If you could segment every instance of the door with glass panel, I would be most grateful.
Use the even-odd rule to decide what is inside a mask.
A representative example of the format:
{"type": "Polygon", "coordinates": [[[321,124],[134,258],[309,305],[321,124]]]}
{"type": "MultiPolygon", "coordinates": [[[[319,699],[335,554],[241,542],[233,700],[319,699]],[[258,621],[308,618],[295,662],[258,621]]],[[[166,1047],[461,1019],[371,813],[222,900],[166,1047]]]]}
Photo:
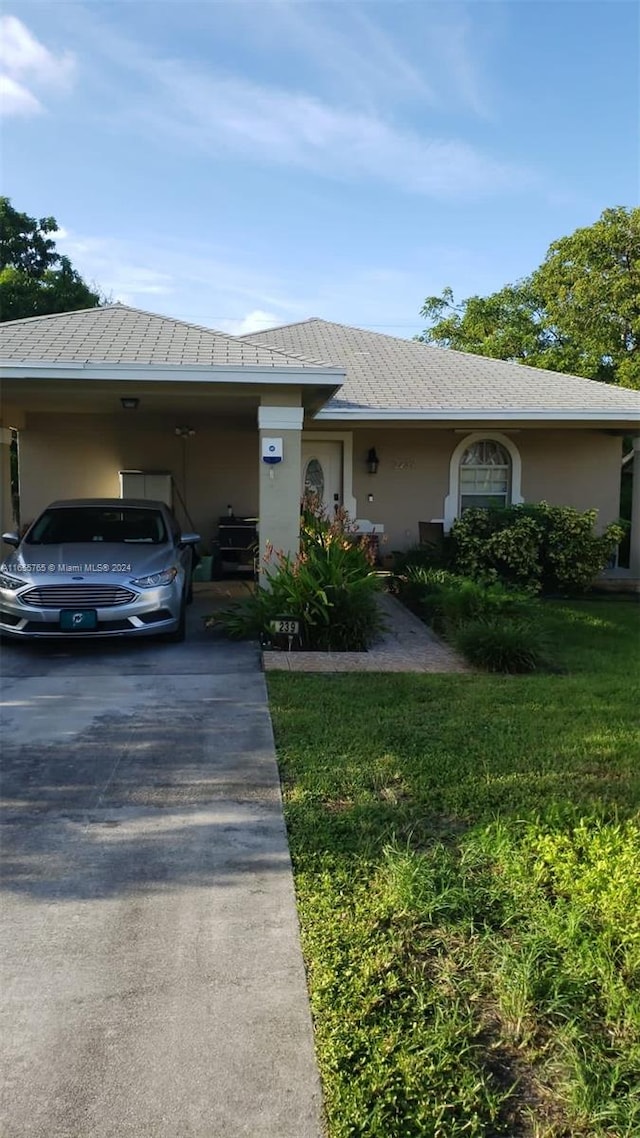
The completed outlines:
{"type": "Polygon", "coordinates": [[[302,440],[302,495],[314,495],[322,505],[329,516],[333,516],[335,510],[342,505],[342,442],[302,440]]]}

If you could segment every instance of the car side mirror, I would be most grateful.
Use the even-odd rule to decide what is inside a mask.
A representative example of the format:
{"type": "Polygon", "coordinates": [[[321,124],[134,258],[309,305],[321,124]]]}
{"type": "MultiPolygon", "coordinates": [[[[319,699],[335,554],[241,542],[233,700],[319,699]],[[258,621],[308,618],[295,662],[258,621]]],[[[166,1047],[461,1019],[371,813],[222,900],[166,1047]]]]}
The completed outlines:
{"type": "Polygon", "coordinates": [[[6,532],[2,534],[2,540],[4,543],[14,547],[17,547],[20,543],[20,538],[18,534],[14,532],[6,532]]]}
{"type": "Polygon", "coordinates": [[[197,545],[201,540],[201,535],[193,532],[189,532],[180,534],[179,545],[197,545]]]}

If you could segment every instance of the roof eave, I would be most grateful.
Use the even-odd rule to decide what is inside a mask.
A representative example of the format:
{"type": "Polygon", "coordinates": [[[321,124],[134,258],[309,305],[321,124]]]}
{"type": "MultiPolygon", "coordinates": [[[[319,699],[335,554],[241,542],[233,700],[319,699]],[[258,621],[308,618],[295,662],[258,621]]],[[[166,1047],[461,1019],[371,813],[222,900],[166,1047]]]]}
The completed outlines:
{"type": "Polygon", "coordinates": [[[376,408],[365,407],[333,408],[325,406],[315,417],[317,421],[348,422],[360,421],[369,422],[525,422],[537,422],[620,423],[640,426],[640,414],[627,408],[603,410],[557,410],[545,408],[521,410],[480,409],[454,410],[435,409],[427,410],[376,408]]]}
{"type": "Polygon", "coordinates": [[[222,365],[194,364],[98,363],[71,361],[10,361],[0,362],[1,375],[6,379],[77,379],[103,381],[134,380],[138,382],[189,382],[222,384],[229,383],[323,388],[327,400],[343,385],[345,377],[344,369],[311,365],[300,368],[262,364],[222,365]]]}

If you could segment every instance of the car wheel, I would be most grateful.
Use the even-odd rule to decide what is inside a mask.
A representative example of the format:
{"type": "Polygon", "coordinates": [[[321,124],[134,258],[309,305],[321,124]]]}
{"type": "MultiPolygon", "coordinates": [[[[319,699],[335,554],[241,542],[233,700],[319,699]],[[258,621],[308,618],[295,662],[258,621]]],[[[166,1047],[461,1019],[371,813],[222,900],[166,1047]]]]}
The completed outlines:
{"type": "Polygon", "coordinates": [[[173,632],[163,634],[163,638],[166,642],[173,643],[179,643],[185,641],[186,631],[186,598],[183,596],[180,610],[178,626],[173,632]]]}

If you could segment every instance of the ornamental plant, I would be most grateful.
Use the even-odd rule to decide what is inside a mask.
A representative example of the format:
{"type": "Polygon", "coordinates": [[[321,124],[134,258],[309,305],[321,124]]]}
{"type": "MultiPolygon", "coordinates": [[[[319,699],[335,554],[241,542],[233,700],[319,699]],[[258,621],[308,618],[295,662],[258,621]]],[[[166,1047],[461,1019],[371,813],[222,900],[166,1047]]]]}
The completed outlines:
{"type": "Polygon", "coordinates": [[[496,615],[472,619],[461,624],[452,630],[452,638],[455,645],[470,663],[491,672],[513,674],[533,672],[548,665],[547,643],[542,627],[531,620],[511,616],[507,617],[496,615]]]}
{"type": "Polygon", "coordinates": [[[570,507],[553,506],[542,502],[534,505],[526,504],[504,508],[468,509],[454,524],[451,531],[451,567],[456,573],[481,581],[498,581],[537,593],[549,594],[582,592],[587,590],[605,566],[624,535],[619,524],[610,524],[600,536],[594,532],[597,510],[581,512],[570,507]]]}
{"type": "Polygon", "coordinates": [[[293,557],[273,550],[268,553],[265,568],[266,583],[258,586],[253,594],[219,615],[216,620],[231,638],[260,637],[268,640],[272,621],[285,617],[298,621],[300,625],[299,647],[310,650],[357,651],[365,650],[382,628],[382,620],[376,598],[381,583],[373,565],[374,555],[369,545],[357,540],[347,514],[340,510],[331,520],[315,500],[308,498],[303,502],[299,553],[293,557]]]}

